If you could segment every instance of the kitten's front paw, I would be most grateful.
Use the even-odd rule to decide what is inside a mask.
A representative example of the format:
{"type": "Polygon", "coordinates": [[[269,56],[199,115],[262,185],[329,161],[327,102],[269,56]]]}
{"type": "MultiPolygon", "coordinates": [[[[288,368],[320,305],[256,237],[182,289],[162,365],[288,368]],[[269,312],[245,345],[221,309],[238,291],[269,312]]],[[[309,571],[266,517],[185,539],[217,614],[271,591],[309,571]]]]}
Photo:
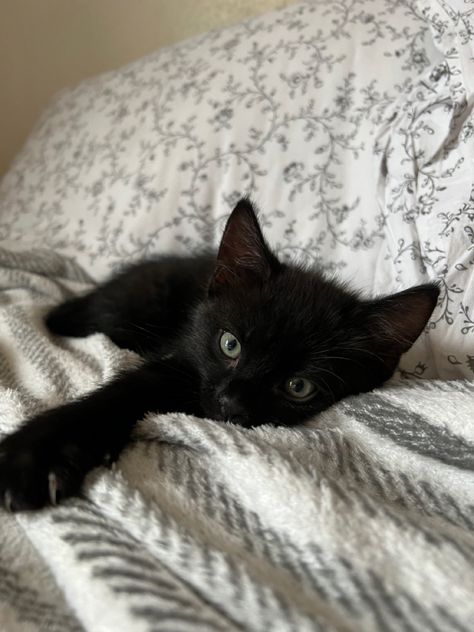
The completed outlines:
{"type": "Polygon", "coordinates": [[[89,313],[91,309],[92,301],[89,294],[83,297],[76,297],[56,306],[46,315],[45,322],[48,328],[52,333],[63,336],[84,337],[93,333],[97,330],[90,322],[89,313]]]}
{"type": "Polygon", "coordinates": [[[0,505],[9,511],[39,509],[48,505],[54,505],[62,499],[79,493],[87,469],[80,465],[81,457],[77,447],[70,443],[66,443],[43,427],[36,428],[34,420],[0,442],[0,505]]]}

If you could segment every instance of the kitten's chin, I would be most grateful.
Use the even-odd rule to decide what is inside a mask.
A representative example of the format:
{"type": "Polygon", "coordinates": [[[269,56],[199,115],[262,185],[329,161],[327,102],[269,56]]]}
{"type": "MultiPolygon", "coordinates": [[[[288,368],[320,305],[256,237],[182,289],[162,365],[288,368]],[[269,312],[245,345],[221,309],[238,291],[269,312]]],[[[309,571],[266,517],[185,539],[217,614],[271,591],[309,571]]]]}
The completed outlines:
{"type": "Polygon", "coordinates": [[[227,411],[223,411],[220,402],[214,399],[207,394],[203,394],[201,402],[201,408],[205,417],[214,421],[228,423],[232,423],[247,428],[251,428],[260,425],[265,422],[256,422],[251,420],[249,416],[241,413],[230,413],[227,411]]]}
{"type": "Polygon", "coordinates": [[[250,419],[244,415],[240,414],[229,415],[229,414],[222,413],[218,404],[210,405],[207,401],[206,404],[202,404],[201,407],[206,418],[219,422],[233,423],[242,427],[246,427],[249,428],[260,424],[252,423],[250,419]]]}

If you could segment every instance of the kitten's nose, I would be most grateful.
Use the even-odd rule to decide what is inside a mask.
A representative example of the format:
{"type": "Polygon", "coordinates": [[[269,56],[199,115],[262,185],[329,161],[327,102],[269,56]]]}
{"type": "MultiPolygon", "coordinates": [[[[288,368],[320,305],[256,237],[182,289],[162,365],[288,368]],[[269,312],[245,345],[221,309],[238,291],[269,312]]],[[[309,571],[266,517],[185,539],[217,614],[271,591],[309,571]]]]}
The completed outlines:
{"type": "Polygon", "coordinates": [[[219,397],[219,403],[223,419],[241,425],[246,425],[247,420],[247,416],[245,408],[236,398],[226,394],[224,394],[219,397]]]}

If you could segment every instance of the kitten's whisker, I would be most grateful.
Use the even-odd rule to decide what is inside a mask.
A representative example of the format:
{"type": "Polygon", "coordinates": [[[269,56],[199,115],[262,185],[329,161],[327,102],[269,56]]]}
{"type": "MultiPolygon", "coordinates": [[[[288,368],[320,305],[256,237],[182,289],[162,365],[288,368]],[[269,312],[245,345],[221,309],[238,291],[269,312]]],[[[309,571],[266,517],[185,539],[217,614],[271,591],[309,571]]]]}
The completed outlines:
{"type": "Polygon", "coordinates": [[[344,384],[346,384],[345,383],[342,377],[338,375],[334,372],[329,369],[324,368],[319,366],[317,369],[317,372],[322,371],[329,374],[334,377],[338,379],[344,384]]]}
{"type": "MultiPolygon", "coordinates": [[[[145,333],[149,336],[152,341],[154,340],[158,342],[163,342],[162,337],[156,330],[156,326],[155,326],[155,331],[129,321],[126,327],[121,327],[121,330],[125,333],[134,333],[134,330],[139,330],[145,333]]],[[[163,334],[165,328],[162,328],[163,334]]]]}
{"type": "MultiPolygon", "coordinates": [[[[359,353],[369,355],[383,362],[383,358],[379,355],[372,351],[364,347],[355,347],[355,350],[359,353]]],[[[355,362],[355,358],[349,358],[347,359],[351,359],[355,362]]],[[[358,364],[362,366],[360,362],[358,364]]]]}
{"type": "MultiPolygon", "coordinates": [[[[332,403],[334,403],[338,400],[337,399],[334,394],[334,393],[327,383],[323,378],[320,378],[326,388],[325,390],[325,394],[329,394],[330,395],[332,399],[332,403]]],[[[344,385],[344,380],[343,383],[344,385]]]]}

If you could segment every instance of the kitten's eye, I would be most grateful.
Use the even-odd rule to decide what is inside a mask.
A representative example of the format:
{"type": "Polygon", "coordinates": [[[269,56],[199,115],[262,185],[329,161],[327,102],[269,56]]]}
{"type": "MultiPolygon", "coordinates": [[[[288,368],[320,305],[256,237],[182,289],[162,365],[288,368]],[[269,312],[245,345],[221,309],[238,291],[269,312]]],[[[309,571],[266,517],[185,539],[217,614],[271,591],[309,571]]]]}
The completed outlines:
{"type": "Polygon", "coordinates": [[[228,332],[223,332],[220,338],[220,348],[224,355],[231,359],[237,359],[240,355],[241,351],[241,347],[240,343],[236,337],[232,333],[228,332]]]}
{"type": "Polygon", "coordinates": [[[309,399],[314,393],[316,389],[314,384],[309,380],[305,378],[297,377],[293,377],[286,381],[284,385],[285,394],[292,399],[303,401],[301,400],[309,399]]]}

